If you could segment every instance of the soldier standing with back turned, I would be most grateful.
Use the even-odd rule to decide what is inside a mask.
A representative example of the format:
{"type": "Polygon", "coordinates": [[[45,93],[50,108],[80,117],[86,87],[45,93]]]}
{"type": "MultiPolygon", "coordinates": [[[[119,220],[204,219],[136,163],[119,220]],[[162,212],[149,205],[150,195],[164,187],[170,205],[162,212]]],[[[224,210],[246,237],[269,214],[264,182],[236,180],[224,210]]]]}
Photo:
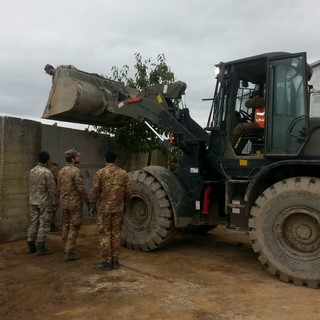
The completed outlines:
{"type": "Polygon", "coordinates": [[[50,155],[45,151],[41,151],[38,156],[38,165],[29,171],[29,198],[31,222],[28,230],[27,241],[28,239],[27,252],[32,254],[38,250],[38,255],[48,255],[52,253],[45,247],[46,235],[49,229],[49,225],[53,210],[56,208],[58,200],[57,197],[57,189],[53,174],[51,172],[47,167],[50,160],[50,155]],[[38,242],[36,247],[35,240],[38,242]]]}
{"type": "Polygon", "coordinates": [[[80,258],[74,251],[74,250],[82,221],[83,202],[85,202],[89,208],[89,202],[88,195],[85,188],[83,176],[80,171],[75,165],[80,162],[80,153],[75,149],[71,149],[65,152],[65,157],[67,165],[60,169],[58,175],[58,185],[60,201],[60,207],[62,211],[62,237],[65,243],[64,258],[65,262],[76,260],[80,258]]]}
{"type": "Polygon", "coordinates": [[[95,264],[95,268],[108,271],[119,268],[119,257],[121,241],[121,230],[123,215],[131,196],[131,190],[128,175],[126,171],[118,167],[115,163],[116,155],[110,151],[105,153],[106,165],[103,169],[98,170],[93,179],[92,187],[90,195],[91,211],[93,215],[98,214],[97,219],[97,225],[100,236],[100,252],[101,262],[95,264]],[[97,201],[98,203],[98,210],[97,207],[97,201]]]}

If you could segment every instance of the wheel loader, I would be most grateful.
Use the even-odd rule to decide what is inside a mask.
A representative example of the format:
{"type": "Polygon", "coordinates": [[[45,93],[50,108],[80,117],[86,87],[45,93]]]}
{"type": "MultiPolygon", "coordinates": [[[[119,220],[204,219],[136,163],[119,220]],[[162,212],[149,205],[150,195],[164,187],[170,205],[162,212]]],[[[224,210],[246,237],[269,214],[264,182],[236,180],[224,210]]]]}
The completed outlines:
{"type": "Polygon", "coordinates": [[[216,83],[207,124],[204,129],[193,120],[188,109],[183,103],[186,86],[184,82],[178,81],[173,83],[154,85],[139,91],[125,86],[100,75],[85,72],[69,66],[60,66],[56,70],[43,118],[102,126],[121,126],[136,122],[142,122],[156,134],[178,164],[174,172],[160,166],[148,166],[129,174],[133,192],[128,211],[125,215],[122,235],[123,245],[135,250],[150,251],[164,246],[181,230],[194,233],[205,233],[224,223],[227,230],[247,233],[251,240],[253,250],[269,272],[286,282],[313,288],[320,288],[320,118],[310,117],[309,110],[310,87],[308,83],[313,73],[306,60],[306,53],[272,52],[228,62],[221,62],[216,65],[216,83]],[[263,126],[249,127],[254,121],[255,111],[246,104],[258,89],[263,100],[263,126]],[[235,139],[236,128],[240,123],[252,129],[238,133],[235,139]],[[170,139],[154,128],[153,124],[170,134],[170,139]]]}

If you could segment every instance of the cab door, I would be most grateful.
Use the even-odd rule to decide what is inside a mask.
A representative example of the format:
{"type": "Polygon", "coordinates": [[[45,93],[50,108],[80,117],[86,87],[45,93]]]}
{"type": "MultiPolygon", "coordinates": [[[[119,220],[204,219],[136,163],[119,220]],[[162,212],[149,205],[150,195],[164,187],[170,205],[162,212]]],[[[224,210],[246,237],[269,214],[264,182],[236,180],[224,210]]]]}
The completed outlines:
{"type": "Polygon", "coordinates": [[[269,106],[266,113],[267,120],[265,148],[265,156],[297,156],[308,139],[308,116],[309,110],[308,106],[307,75],[306,53],[299,53],[275,58],[268,59],[267,77],[268,85],[267,105],[269,106]]]}

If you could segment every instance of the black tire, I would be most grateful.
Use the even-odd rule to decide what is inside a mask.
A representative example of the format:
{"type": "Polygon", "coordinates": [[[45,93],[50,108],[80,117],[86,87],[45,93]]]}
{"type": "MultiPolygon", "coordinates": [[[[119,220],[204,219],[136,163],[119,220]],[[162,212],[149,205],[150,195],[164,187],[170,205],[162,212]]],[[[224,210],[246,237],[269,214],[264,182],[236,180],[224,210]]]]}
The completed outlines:
{"type": "Polygon", "coordinates": [[[253,249],[258,255],[260,262],[267,267],[269,272],[279,277],[282,281],[292,283],[296,285],[320,288],[320,179],[309,177],[297,177],[291,178],[278,182],[267,189],[260,195],[250,213],[249,226],[249,233],[253,249]]]}
{"type": "Polygon", "coordinates": [[[200,235],[204,235],[212,230],[218,226],[216,225],[198,225],[200,226],[193,225],[189,225],[189,226],[182,228],[179,229],[179,231],[180,231],[187,234],[200,235]]]}
{"type": "Polygon", "coordinates": [[[157,180],[153,176],[142,170],[129,173],[132,192],[132,196],[129,205],[129,211],[125,214],[122,232],[122,243],[128,248],[141,251],[150,251],[161,247],[168,243],[176,234],[177,230],[174,225],[174,220],[173,211],[165,190],[157,180]]]}

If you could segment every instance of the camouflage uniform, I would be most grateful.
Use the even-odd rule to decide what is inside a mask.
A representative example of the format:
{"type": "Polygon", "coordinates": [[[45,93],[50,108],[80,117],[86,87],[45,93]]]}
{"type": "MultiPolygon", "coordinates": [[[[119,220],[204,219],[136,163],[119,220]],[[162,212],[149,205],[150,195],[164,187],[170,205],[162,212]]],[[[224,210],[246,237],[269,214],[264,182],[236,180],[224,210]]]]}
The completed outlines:
{"type": "Polygon", "coordinates": [[[119,257],[121,241],[120,234],[124,209],[127,205],[129,201],[131,193],[128,174],[122,169],[113,163],[107,163],[105,167],[97,171],[94,177],[90,197],[90,201],[92,209],[95,210],[98,201],[98,208],[97,226],[100,237],[100,252],[101,262],[106,263],[110,263],[114,261],[118,261],[119,257]]]}
{"type": "MultiPolygon", "coordinates": [[[[59,166],[54,162],[50,162],[47,167],[52,173],[54,177],[56,184],[58,180],[58,178],[59,166]]],[[[51,225],[53,225],[55,224],[57,208],[53,208],[51,219],[51,225]]]]}
{"type": "Polygon", "coordinates": [[[53,207],[57,205],[57,189],[54,177],[50,170],[46,168],[44,164],[38,162],[37,166],[30,170],[29,177],[29,199],[30,209],[31,223],[28,229],[28,233],[27,237],[29,242],[34,242],[36,239],[38,243],[45,243],[46,239],[46,235],[49,229],[50,220],[52,215],[53,207]]]}
{"type": "Polygon", "coordinates": [[[259,123],[253,122],[243,122],[245,123],[241,123],[237,124],[232,134],[231,139],[231,145],[234,147],[239,139],[242,135],[250,130],[254,129],[258,129],[260,128],[258,124],[259,123]]]}
{"type": "MultiPolygon", "coordinates": [[[[242,123],[238,123],[234,129],[231,136],[231,145],[234,147],[238,141],[241,136],[248,131],[254,129],[259,129],[260,127],[258,123],[256,122],[246,122],[242,123]]],[[[246,107],[250,109],[263,108],[265,107],[265,102],[264,97],[258,97],[256,98],[247,100],[245,104],[246,107]]]]}
{"type": "Polygon", "coordinates": [[[58,179],[58,184],[60,201],[59,203],[62,210],[62,238],[65,243],[65,253],[69,253],[72,252],[76,244],[76,242],[82,222],[82,215],[83,201],[89,204],[88,194],[87,193],[84,184],[84,180],[80,170],[70,163],[59,170],[58,179]]]}

